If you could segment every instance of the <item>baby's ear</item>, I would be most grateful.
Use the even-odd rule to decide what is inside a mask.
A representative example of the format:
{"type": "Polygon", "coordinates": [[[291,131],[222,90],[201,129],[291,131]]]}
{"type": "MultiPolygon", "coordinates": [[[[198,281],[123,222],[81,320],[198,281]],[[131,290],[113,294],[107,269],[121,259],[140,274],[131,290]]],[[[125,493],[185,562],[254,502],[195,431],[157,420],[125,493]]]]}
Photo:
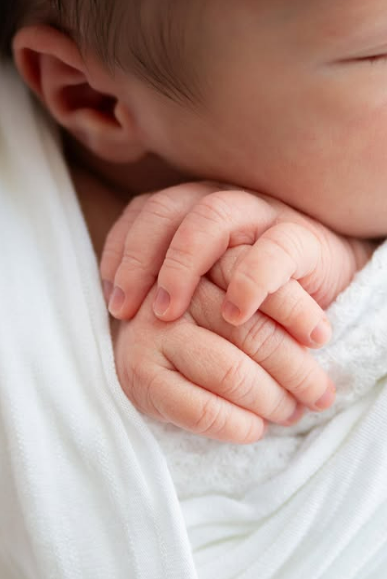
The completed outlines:
{"type": "Polygon", "coordinates": [[[118,163],[133,163],[143,157],[147,152],[137,132],[135,119],[114,93],[114,83],[110,83],[111,95],[97,89],[88,65],[83,59],[76,45],[68,36],[51,27],[42,25],[22,28],[16,35],[13,44],[14,59],[19,72],[26,83],[42,102],[56,121],[96,155],[105,160],[118,163]]]}

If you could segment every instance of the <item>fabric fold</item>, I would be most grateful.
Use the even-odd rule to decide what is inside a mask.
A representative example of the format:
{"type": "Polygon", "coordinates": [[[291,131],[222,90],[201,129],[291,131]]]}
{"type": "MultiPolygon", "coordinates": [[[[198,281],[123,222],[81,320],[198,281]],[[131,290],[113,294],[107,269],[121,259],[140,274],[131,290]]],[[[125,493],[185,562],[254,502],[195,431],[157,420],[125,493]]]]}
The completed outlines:
{"type": "Polygon", "coordinates": [[[63,160],[54,129],[32,101],[12,70],[2,69],[0,95],[0,244],[2,251],[0,285],[0,511],[0,574],[3,579],[77,579],[128,579],[179,579],[196,577],[190,547],[176,494],[162,453],[141,417],[123,395],[116,377],[107,314],[99,284],[98,268],[86,228],[63,160]]]}

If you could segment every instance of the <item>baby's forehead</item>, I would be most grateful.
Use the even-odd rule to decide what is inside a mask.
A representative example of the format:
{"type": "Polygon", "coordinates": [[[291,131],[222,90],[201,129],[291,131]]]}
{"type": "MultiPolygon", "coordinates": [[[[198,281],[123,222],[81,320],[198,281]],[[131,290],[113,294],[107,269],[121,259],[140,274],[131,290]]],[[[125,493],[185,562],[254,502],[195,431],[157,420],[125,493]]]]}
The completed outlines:
{"type": "MultiPolygon", "coordinates": [[[[237,24],[241,19],[245,24],[245,36],[256,37],[263,35],[281,36],[292,28],[296,36],[300,29],[309,44],[340,42],[345,46],[348,36],[353,36],[363,29],[365,20],[370,20],[369,12],[381,6],[387,0],[297,0],[190,0],[127,0],[117,0],[114,18],[110,20],[110,44],[113,48],[112,61],[135,74],[167,97],[184,104],[200,101],[208,63],[222,58],[222,47],[225,42],[232,45],[234,53],[241,61],[252,57],[239,49],[241,27],[235,34],[237,24]]],[[[263,55],[257,53],[257,73],[259,69],[259,62],[263,55]]]]}

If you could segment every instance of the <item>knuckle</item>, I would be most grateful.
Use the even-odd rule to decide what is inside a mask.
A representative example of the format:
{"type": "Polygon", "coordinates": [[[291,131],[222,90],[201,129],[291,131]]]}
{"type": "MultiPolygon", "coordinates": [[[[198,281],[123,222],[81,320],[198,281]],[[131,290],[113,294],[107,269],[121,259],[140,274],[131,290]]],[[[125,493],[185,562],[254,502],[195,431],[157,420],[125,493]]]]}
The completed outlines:
{"type": "Polygon", "coordinates": [[[151,278],[153,281],[154,277],[153,274],[149,273],[148,268],[149,268],[148,264],[143,261],[141,257],[130,251],[126,250],[122,258],[120,268],[120,273],[124,272],[128,273],[139,272],[143,276],[151,278]]]}
{"type": "Polygon", "coordinates": [[[141,269],[141,270],[145,269],[145,265],[139,256],[132,252],[133,251],[125,250],[125,252],[122,259],[122,262],[126,267],[136,269],[141,269]]]}
{"type": "Polygon", "coordinates": [[[136,409],[142,413],[160,420],[165,420],[162,409],[158,407],[158,401],[163,390],[163,383],[158,373],[149,374],[144,370],[144,366],[142,358],[138,358],[138,363],[133,365],[127,369],[126,374],[124,392],[136,409]]]}
{"type": "Polygon", "coordinates": [[[245,336],[243,340],[242,349],[250,353],[251,356],[257,363],[262,364],[266,362],[271,358],[275,357],[282,347],[285,337],[284,331],[268,317],[259,315],[257,318],[253,318],[252,322],[247,327],[245,336]]]}
{"type": "Polygon", "coordinates": [[[128,289],[127,285],[135,283],[138,284],[137,288],[152,285],[155,279],[155,274],[149,267],[149,265],[141,260],[142,259],[134,254],[126,252],[122,257],[119,267],[116,273],[116,278],[115,282],[123,289],[128,289]],[[134,275],[136,280],[134,282],[134,275]]]}
{"type": "Polygon", "coordinates": [[[117,237],[120,231],[124,229],[127,231],[133,224],[141,212],[150,194],[140,195],[132,199],[124,209],[116,223],[113,227],[110,233],[113,237],[117,237]]]}
{"type": "Polygon", "coordinates": [[[192,431],[198,434],[205,435],[215,435],[219,433],[224,429],[227,419],[227,413],[222,411],[222,407],[220,399],[215,395],[210,395],[203,404],[200,410],[200,414],[197,420],[191,426],[192,431]]]}
{"type": "MultiPolygon", "coordinates": [[[[281,389],[277,396],[271,400],[268,406],[266,414],[266,418],[270,420],[275,422],[282,421],[289,417],[290,411],[290,397],[288,393],[283,389],[281,389]]],[[[296,406],[293,402],[292,407],[296,406]]]]}
{"type": "Polygon", "coordinates": [[[251,264],[247,263],[243,263],[239,266],[238,266],[235,272],[232,276],[232,283],[235,284],[235,287],[242,288],[249,288],[249,292],[254,291],[255,294],[262,296],[263,299],[266,299],[270,291],[270,287],[266,287],[260,283],[258,276],[251,264]]]}
{"type": "Polygon", "coordinates": [[[123,252],[123,247],[116,243],[115,239],[111,239],[107,238],[105,246],[103,252],[103,260],[113,260],[115,261],[120,260],[123,252]]]}
{"type": "Polygon", "coordinates": [[[296,370],[289,374],[287,378],[288,389],[298,398],[305,398],[309,391],[313,391],[318,383],[314,367],[305,367],[305,359],[303,363],[298,366],[296,370]]]}
{"type": "Polygon", "coordinates": [[[241,365],[240,361],[230,365],[224,374],[221,380],[220,384],[222,389],[222,393],[226,394],[233,390],[235,387],[236,382],[240,382],[241,365]]]}
{"type": "Polygon", "coordinates": [[[242,360],[230,365],[230,366],[226,371],[220,382],[220,386],[223,397],[233,401],[244,406],[248,406],[254,402],[254,379],[253,381],[242,360]]]}
{"type": "Polygon", "coordinates": [[[103,250],[100,266],[100,272],[103,279],[109,280],[113,280],[122,258],[122,251],[115,245],[111,245],[107,243],[103,250]]]}
{"type": "Polygon", "coordinates": [[[158,372],[148,379],[148,384],[145,383],[145,389],[143,383],[139,382],[137,390],[143,390],[140,394],[144,400],[145,408],[145,413],[159,419],[164,420],[164,416],[162,410],[159,406],[157,402],[160,398],[160,393],[164,390],[163,386],[163,382],[158,372]]]}
{"type": "Polygon", "coordinates": [[[147,202],[144,208],[144,214],[152,219],[156,218],[164,221],[173,222],[179,216],[179,208],[175,198],[166,191],[154,194],[147,202]]]}
{"type": "Polygon", "coordinates": [[[126,226],[127,227],[131,225],[135,220],[141,211],[142,205],[134,202],[136,201],[131,201],[125,208],[120,217],[116,225],[126,226]]]}
{"type": "Polygon", "coordinates": [[[277,301],[276,305],[278,308],[278,319],[280,319],[282,324],[289,326],[294,323],[301,318],[304,317],[305,310],[309,308],[302,296],[296,295],[292,292],[288,292],[286,296],[282,296],[284,298],[277,301]]]}
{"type": "Polygon", "coordinates": [[[182,269],[191,272],[192,270],[194,260],[194,256],[189,247],[179,247],[171,246],[168,250],[167,254],[164,261],[163,267],[170,270],[174,270],[181,271],[182,269]]]}
{"type": "Polygon", "coordinates": [[[293,237],[278,231],[269,230],[269,231],[262,239],[262,251],[265,252],[268,257],[274,259],[285,256],[287,263],[291,264],[293,270],[296,266],[296,261],[302,254],[302,246],[296,248],[297,244],[293,237]]]}
{"type": "Polygon", "coordinates": [[[345,260],[341,265],[340,271],[341,275],[337,277],[337,269],[333,266],[334,262],[332,255],[329,250],[325,250],[323,241],[319,244],[320,251],[320,255],[313,270],[308,274],[299,280],[301,285],[321,307],[325,308],[331,303],[332,299],[339,294],[341,290],[340,283],[341,279],[347,279],[345,270],[348,265],[348,260],[345,260]]]}
{"type": "Polygon", "coordinates": [[[305,227],[295,222],[282,222],[274,225],[267,231],[267,235],[268,239],[279,246],[281,249],[286,250],[290,245],[291,247],[294,243],[297,248],[302,246],[301,242],[305,231],[305,227]]]}
{"type": "Polygon", "coordinates": [[[201,221],[209,222],[213,225],[216,224],[220,224],[224,222],[231,222],[233,218],[233,214],[232,209],[221,192],[214,192],[216,193],[211,193],[204,197],[193,209],[192,214],[201,221]]]}
{"type": "Polygon", "coordinates": [[[245,408],[249,409],[253,407],[256,401],[257,395],[256,389],[257,387],[256,382],[250,378],[246,377],[238,384],[236,384],[234,391],[233,401],[239,405],[245,408]]]}

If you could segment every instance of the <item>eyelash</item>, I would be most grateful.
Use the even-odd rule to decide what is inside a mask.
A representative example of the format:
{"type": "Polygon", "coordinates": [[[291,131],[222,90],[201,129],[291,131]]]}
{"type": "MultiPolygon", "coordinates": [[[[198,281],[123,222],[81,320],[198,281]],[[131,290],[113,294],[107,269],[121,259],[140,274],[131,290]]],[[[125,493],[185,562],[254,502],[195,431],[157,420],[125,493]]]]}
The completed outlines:
{"type": "Polygon", "coordinates": [[[382,64],[387,62],[387,53],[382,53],[384,54],[366,56],[364,57],[352,58],[344,59],[337,62],[343,64],[366,64],[371,65],[382,64]]]}
{"type": "Polygon", "coordinates": [[[361,62],[367,63],[373,65],[378,63],[382,63],[387,61],[387,54],[380,54],[382,55],[377,55],[365,57],[353,60],[356,62],[362,63],[361,62]]]}

